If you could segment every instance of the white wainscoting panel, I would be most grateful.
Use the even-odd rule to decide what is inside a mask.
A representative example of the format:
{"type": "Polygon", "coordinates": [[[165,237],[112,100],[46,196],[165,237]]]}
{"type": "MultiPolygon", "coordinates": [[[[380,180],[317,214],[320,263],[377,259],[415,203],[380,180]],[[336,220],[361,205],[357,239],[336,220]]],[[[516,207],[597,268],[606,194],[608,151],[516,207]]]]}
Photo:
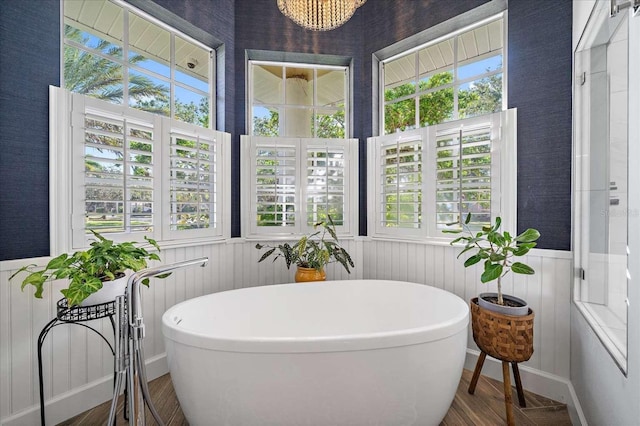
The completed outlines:
{"type": "MultiPolygon", "coordinates": [[[[145,354],[152,368],[148,372],[151,379],[165,373],[164,344],[161,329],[161,315],[172,305],[197,296],[232,289],[293,282],[294,269],[287,270],[282,261],[256,263],[262,253],[254,248],[256,241],[233,239],[213,244],[164,249],[161,253],[162,262],[166,264],[207,256],[210,260],[207,266],[180,270],[163,280],[152,280],[151,286],[142,290],[146,337],[144,341],[145,354]]],[[[23,265],[33,263],[45,265],[49,258],[0,262],[0,424],[37,424],[39,420],[37,359],[36,347],[38,335],[47,322],[55,316],[55,303],[60,297],[61,282],[48,283],[42,300],[33,298],[33,289],[29,287],[22,293],[19,280],[8,281],[9,276],[23,265]]],[[[103,341],[85,328],[71,325],[61,325],[51,330],[43,347],[44,389],[47,402],[47,424],[55,424],[110,398],[113,357],[103,341]]],[[[467,300],[484,290],[492,291],[494,284],[485,287],[479,282],[480,270],[478,266],[466,270],[456,256],[459,249],[444,245],[431,245],[409,242],[385,241],[358,238],[341,242],[352,256],[356,266],[350,275],[339,265],[331,264],[326,273],[333,279],[357,279],[362,278],[404,280],[438,287],[452,292],[467,300]]],[[[525,260],[537,271],[536,275],[511,277],[505,282],[505,291],[527,299],[536,313],[534,333],[535,354],[526,365],[530,368],[565,378],[569,378],[569,319],[571,268],[570,253],[539,250],[531,252],[525,260]]],[[[90,322],[111,341],[111,326],[108,320],[90,322]]],[[[476,349],[469,334],[469,349],[476,349]]]]}
{"type": "MultiPolygon", "coordinates": [[[[502,284],[503,292],[526,299],[535,313],[534,330],[534,355],[524,366],[569,379],[570,371],[569,365],[570,355],[569,341],[570,335],[570,288],[572,281],[570,252],[543,250],[533,250],[521,260],[533,267],[537,274],[529,276],[511,274],[506,276],[502,284]]],[[[479,281],[483,265],[478,264],[466,269],[463,264],[466,257],[457,258],[460,248],[443,245],[429,245],[420,243],[377,240],[371,240],[364,243],[363,278],[405,280],[437,287],[454,293],[467,301],[484,291],[497,291],[495,282],[483,284],[479,281]]],[[[472,339],[471,329],[469,329],[469,349],[478,350],[472,339]]]]}
{"type": "MultiPolygon", "coordinates": [[[[161,250],[162,263],[167,264],[207,256],[210,260],[207,266],[178,270],[166,279],[152,279],[150,287],[142,289],[143,309],[146,332],[144,343],[145,357],[153,363],[155,374],[148,371],[150,379],[166,372],[164,341],[161,329],[161,318],[166,309],[182,301],[205,294],[246,287],[292,282],[295,269],[287,270],[282,261],[257,263],[261,253],[254,247],[256,243],[237,239],[219,243],[161,250]]],[[[31,285],[21,292],[19,277],[9,283],[9,277],[22,266],[31,263],[45,266],[49,258],[41,258],[0,262],[0,424],[37,424],[39,420],[39,408],[37,358],[37,341],[40,331],[56,314],[55,304],[62,296],[59,291],[65,284],[61,281],[47,283],[43,299],[34,299],[31,285]]],[[[47,424],[55,424],[110,398],[110,381],[113,370],[113,358],[107,346],[97,335],[83,327],[71,325],[60,325],[51,330],[43,346],[44,393],[47,404],[47,424]]],[[[327,274],[334,279],[362,278],[362,239],[341,241],[343,245],[353,257],[356,267],[349,276],[339,265],[333,264],[327,268],[327,274]]],[[[108,318],[87,323],[105,335],[109,341],[114,341],[108,318]]]]}

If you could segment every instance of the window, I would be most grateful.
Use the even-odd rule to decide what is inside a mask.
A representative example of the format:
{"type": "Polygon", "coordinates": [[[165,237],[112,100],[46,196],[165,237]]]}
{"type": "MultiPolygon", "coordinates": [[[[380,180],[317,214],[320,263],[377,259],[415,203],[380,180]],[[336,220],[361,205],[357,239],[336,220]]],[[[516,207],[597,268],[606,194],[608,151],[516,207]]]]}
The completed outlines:
{"type": "Polygon", "coordinates": [[[248,135],[241,138],[242,164],[247,165],[243,170],[243,205],[247,207],[243,219],[243,233],[250,237],[265,236],[289,236],[311,231],[314,224],[330,216],[336,225],[337,232],[343,235],[356,232],[357,210],[357,139],[349,139],[348,66],[325,65],[249,60],[247,65],[249,78],[247,116],[248,135]]]}
{"type": "Polygon", "coordinates": [[[249,134],[256,136],[267,136],[333,138],[346,138],[349,133],[345,117],[348,117],[347,89],[348,85],[347,67],[341,66],[306,65],[298,64],[255,61],[249,61],[248,66],[250,76],[248,118],[249,134]]]}
{"type": "Polygon", "coordinates": [[[208,128],[212,126],[213,73],[213,50],[121,2],[106,0],[64,0],[64,43],[64,85],[69,91],[169,117],[208,128]]]}
{"type": "Polygon", "coordinates": [[[427,239],[450,239],[441,231],[454,222],[461,223],[469,212],[472,216],[471,226],[477,228],[490,223],[498,214],[502,217],[506,229],[515,229],[515,156],[516,152],[515,109],[507,111],[443,123],[423,128],[368,139],[369,159],[373,172],[369,184],[371,218],[369,234],[375,237],[395,237],[427,239]]]}
{"type": "Polygon", "coordinates": [[[503,110],[504,76],[504,18],[501,14],[473,26],[467,27],[452,34],[418,46],[381,62],[381,87],[382,91],[381,124],[380,134],[388,134],[499,111],[503,110]]]}
{"type": "Polygon", "coordinates": [[[57,183],[52,200],[52,220],[57,224],[53,240],[60,251],[87,247],[91,229],[106,235],[115,240],[140,240],[145,234],[161,241],[222,237],[228,235],[229,220],[223,213],[230,190],[229,180],[222,177],[230,172],[230,135],[121,105],[114,104],[79,94],[73,94],[63,89],[51,88],[51,112],[52,128],[57,129],[52,135],[52,181],[57,183]],[[64,235],[68,227],[70,217],[71,231],[69,235],[64,235]]]}
{"type": "Polygon", "coordinates": [[[328,139],[243,136],[241,140],[242,148],[242,164],[246,165],[242,181],[244,194],[243,205],[248,206],[243,228],[247,236],[270,235],[291,235],[309,232],[315,224],[330,215],[341,235],[354,233],[357,216],[357,180],[356,175],[357,139],[328,139]]]}

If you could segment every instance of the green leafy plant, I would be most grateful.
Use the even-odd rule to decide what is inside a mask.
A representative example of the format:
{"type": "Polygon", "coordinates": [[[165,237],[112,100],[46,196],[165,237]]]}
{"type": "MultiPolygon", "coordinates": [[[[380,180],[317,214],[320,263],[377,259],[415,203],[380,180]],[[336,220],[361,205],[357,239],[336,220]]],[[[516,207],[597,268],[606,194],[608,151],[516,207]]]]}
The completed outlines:
{"type": "MultiPolygon", "coordinates": [[[[482,283],[486,283],[497,279],[498,295],[498,304],[504,305],[501,287],[501,279],[510,271],[519,274],[532,275],[536,272],[529,266],[521,262],[513,261],[513,257],[518,257],[527,254],[531,248],[536,246],[536,241],[540,236],[539,230],[530,228],[514,238],[508,231],[500,232],[501,218],[497,217],[494,225],[483,226],[481,231],[474,233],[468,226],[472,217],[469,212],[461,229],[449,229],[442,232],[457,234],[467,231],[468,236],[462,236],[455,239],[451,242],[452,245],[461,242],[466,242],[463,250],[458,254],[458,258],[464,254],[471,252],[471,256],[466,259],[464,266],[468,267],[484,261],[484,270],[481,276],[482,283]]],[[[448,225],[459,224],[456,222],[448,225]]]]}
{"type": "Polygon", "coordinates": [[[350,268],[355,266],[349,254],[339,243],[331,216],[327,216],[327,221],[318,222],[314,226],[314,232],[306,237],[306,235],[301,238],[293,245],[285,243],[274,246],[256,244],[256,249],[260,250],[264,248],[269,249],[262,254],[258,262],[261,262],[275,254],[273,261],[276,261],[280,257],[284,258],[287,268],[294,264],[300,267],[316,269],[318,271],[322,271],[327,264],[333,262],[339,262],[349,274],[350,268]]]}
{"type": "MultiPolygon", "coordinates": [[[[22,291],[28,285],[33,285],[36,289],[34,296],[41,299],[45,282],[49,279],[70,279],[68,288],[60,290],[68,302],[68,306],[78,305],[89,296],[102,288],[103,283],[123,277],[126,270],[138,271],[147,267],[147,260],[161,260],[156,253],[149,253],[144,247],[137,247],[133,242],[125,242],[117,244],[110,240],[105,238],[95,231],[91,231],[96,238],[88,250],[75,252],[71,255],[65,253],[51,260],[44,269],[37,270],[35,264],[24,266],[17,271],[8,279],[12,279],[24,271],[29,272],[22,282],[22,291]]],[[[145,240],[152,246],[159,251],[160,249],[156,241],[145,236],[145,240]]],[[[150,279],[146,279],[141,282],[148,286],[150,279]]]]}

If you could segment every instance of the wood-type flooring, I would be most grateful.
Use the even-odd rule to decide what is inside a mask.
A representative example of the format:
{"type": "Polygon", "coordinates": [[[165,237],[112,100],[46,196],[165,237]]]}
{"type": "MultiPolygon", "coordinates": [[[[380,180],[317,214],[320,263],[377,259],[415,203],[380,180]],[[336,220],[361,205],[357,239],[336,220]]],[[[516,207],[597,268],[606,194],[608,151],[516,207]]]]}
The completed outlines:
{"type": "MultiPolygon", "coordinates": [[[[474,395],[470,395],[467,390],[472,376],[472,371],[464,370],[455,398],[446,416],[440,426],[493,425],[506,425],[506,417],[502,383],[484,376],[480,377],[474,395]]],[[[511,390],[514,397],[514,413],[516,425],[546,425],[559,426],[572,425],[565,405],[525,390],[526,408],[522,408],[518,405],[515,388],[511,390]]],[[[167,426],[189,425],[185,419],[175,394],[169,374],[150,382],[149,386],[153,401],[161,417],[167,426]]],[[[108,418],[110,405],[109,401],[61,423],[60,426],[104,425],[108,418]]],[[[128,425],[122,415],[123,403],[121,396],[118,408],[117,425],[128,425]]],[[[148,426],[156,424],[147,408],[146,419],[148,426]]]]}

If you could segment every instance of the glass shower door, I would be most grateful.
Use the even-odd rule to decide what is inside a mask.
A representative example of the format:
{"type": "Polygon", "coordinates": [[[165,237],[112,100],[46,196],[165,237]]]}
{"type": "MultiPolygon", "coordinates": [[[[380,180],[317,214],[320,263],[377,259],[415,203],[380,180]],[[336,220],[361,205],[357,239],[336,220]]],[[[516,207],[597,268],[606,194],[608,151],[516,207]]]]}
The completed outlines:
{"type": "Polygon", "coordinates": [[[626,372],[627,359],[628,211],[628,145],[628,106],[629,8],[612,17],[607,2],[597,2],[575,54],[575,164],[576,212],[575,221],[577,278],[574,298],[578,307],[585,316],[622,370],[626,372]]]}

